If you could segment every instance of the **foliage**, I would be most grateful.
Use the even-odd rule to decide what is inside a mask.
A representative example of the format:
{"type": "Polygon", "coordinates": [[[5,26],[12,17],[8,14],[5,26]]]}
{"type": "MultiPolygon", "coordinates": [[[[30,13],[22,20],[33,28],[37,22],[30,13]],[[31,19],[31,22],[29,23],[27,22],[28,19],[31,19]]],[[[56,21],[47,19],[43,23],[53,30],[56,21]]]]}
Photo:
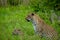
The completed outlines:
{"type": "Polygon", "coordinates": [[[55,10],[56,8],[59,9],[58,7],[60,7],[58,4],[60,4],[58,1],[60,0],[36,0],[38,1],[34,0],[31,0],[31,6],[34,10],[36,12],[40,11],[38,10],[43,11],[49,9],[51,9],[55,10]],[[59,6],[56,6],[57,5],[59,6]]]}
{"type": "MultiPolygon", "coordinates": [[[[25,18],[28,15],[28,13],[34,11],[34,12],[37,12],[37,15],[39,15],[47,24],[53,26],[54,29],[56,29],[57,32],[57,31],[60,38],[60,20],[58,21],[57,17],[56,19],[54,19],[54,23],[51,23],[50,18],[52,14],[55,13],[57,16],[60,16],[60,11],[57,10],[57,11],[54,11],[56,7],[57,9],[60,9],[58,7],[60,7],[59,5],[60,5],[60,0],[30,0],[30,4],[28,6],[25,6],[25,5],[21,4],[23,2],[22,0],[8,0],[8,5],[11,5],[11,6],[5,7],[5,6],[4,7],[0,7],[0,40],[45,40],[45,38],[42,38],[42,39],[38,35],[35,35],[34,30],[33,30],[33,27],[31,22],[30,23],[25,20],[25,18]],[[13,35],[12,33],[14,29],[17,28],[21,29],[23,31],[24,35],[22,36],[21,35],[13,35]],[[56,6],[58,4],[58,7],[56,6]],[[17,5],[19,5],[18,7],[17,5]],[[52,10],[54,10],[52,11],[52,10]],[[12,5],[13,5],[13,6],[12,5]]],[[[27,2],[28,3],[28,2],[27,2]]]]}
{"type": "MultiPolygon", "coordinates": [[[[13,7],[1,8],[0,9],[0,39],[3,40],[45,40],[45,38],[42,38],[42,39],[37,35],[35,35],[32,24],[31,22],[27,22],[25,19],[26,15],[28,15],[28,13],[33,11],[32,8],[23,6],[17,6],[19,7],[14,6],[13,7]],[[17,28],[21,29],[24,34],[23,36],[19,35],[13,35],[12,33],[15,28],[17,28]]],[[[52,25],[54,29],[55,28],[59,34],[60,37],[60,30],[59,32],[60,28],[60,25],[59,25],[56,23],[57,21],[53,24],[51,24],[49,20],[49,16],[50,14],[48,12],[46,17],[46,12],[45,14],[42,12],[38,12],[38,14],[36,15],[38,15],[48,24],[52,25]]]]}

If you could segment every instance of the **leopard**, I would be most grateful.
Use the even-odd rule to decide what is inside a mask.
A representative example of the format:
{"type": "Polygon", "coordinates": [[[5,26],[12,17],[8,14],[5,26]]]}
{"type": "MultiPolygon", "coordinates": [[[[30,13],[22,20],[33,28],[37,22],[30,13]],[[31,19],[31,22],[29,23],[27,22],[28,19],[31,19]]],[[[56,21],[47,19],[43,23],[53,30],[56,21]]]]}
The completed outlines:
{"type": "Polygon", "coordinates": [[[46,37],[47,40],[58,40],[58,34],[56,30],[51,26],[46,23],[42,18],[35,13],[31,12],[33,13],[29,13],[26,17],[25,19],[29,22],[32,22],[35,33],[38,34],[42,39],[42,37],[46,37]]]}

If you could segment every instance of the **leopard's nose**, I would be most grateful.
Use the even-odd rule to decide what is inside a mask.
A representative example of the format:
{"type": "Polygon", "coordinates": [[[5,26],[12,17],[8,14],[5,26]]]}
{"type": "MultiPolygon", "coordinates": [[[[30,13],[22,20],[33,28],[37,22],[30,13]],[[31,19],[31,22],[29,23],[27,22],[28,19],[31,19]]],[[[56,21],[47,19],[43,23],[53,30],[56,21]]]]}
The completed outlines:
{"type": "Polygon", "coordinates": [[[29,22],[29,21],[31,21],[26,18],[25,19],[29,22]]]}

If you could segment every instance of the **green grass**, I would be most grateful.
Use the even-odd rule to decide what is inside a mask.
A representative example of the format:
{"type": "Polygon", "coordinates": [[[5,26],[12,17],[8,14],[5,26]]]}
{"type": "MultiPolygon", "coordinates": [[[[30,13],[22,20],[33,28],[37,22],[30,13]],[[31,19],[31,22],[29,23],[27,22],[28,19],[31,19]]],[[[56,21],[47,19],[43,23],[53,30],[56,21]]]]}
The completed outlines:
{"type": "Polygon", "coordinates": [[[4,8],[0,8],[0,40],[39,40],[39,39],[38,35],[37,38],[34,34],[34,31],[31,23],[28,23],[25,19],[25,18],[29,11],[30,12],[32,10],[29,8],[24,7],[20,6],[22,7],[10,7],[4,8]],[[12,33],[15,28],[20,29],[23,31],[24,35],[23,37],[18,35],[13,35],[12,33]],[[31,10],[29,10],[29,9],[30,9],[31,10]]]}
{"type": "MultiPolygon", "coordinates": [[[[0,40],[45,40],[44,38],[42,39],[38,36],[33,34],[35,33],[34,32],[33,27],[31,22],[27,22],[25,19],[25,18],[28,13],[29,12],[34,11],[29,7],[17,6],[19,7],[12,7],[0,8],[0,40]],[[21,29],[24,34],[23,36],[17,35],[13,35],[12,33],[15,28],[20,29],[21,29]]],[[[58,28],[57,30],[60,34],[60,30],[59,32],[60,28],[58,28]]],[[[55,25],[54,24],[54,26],[55,26],[55,25]]]]}

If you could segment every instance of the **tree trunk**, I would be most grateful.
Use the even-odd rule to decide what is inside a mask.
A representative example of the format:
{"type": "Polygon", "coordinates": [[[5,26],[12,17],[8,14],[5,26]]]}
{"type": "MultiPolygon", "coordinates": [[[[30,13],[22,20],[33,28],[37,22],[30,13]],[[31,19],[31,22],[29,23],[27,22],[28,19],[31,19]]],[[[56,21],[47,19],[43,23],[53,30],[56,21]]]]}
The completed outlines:
{"type": "Polygon", "coordinates": [[[7,6],[7,0],[0,0],[0,6],[7,6]]]}
{"type": "Polygon", "coordinates": [[[22,4],[27,6],[28,4],[29,6],[30,1],[31,0],[23,0],[22,4]]]}

